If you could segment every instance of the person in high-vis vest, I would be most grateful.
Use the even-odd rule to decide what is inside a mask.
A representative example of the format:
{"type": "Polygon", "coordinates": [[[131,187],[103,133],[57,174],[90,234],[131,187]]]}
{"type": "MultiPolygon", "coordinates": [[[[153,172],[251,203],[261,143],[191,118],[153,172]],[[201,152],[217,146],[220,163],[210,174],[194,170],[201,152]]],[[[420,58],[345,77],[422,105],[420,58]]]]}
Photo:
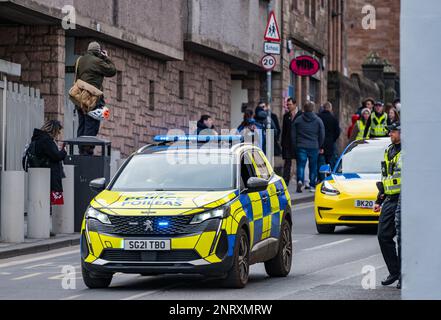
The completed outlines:
{"type": "Polygon", "coordinates": [[[375,103],[374,108],[374,112],[372,112],[371,116],[368,120],[364,133],[364,138],[368,137],[372,138],[388,137],[387,122],[387,114],[384,110],[384,104],[380,101],[375,103]]]}
{"type": "Polygon", "coordinates": [[[389,272],[389,276],[385,280],[380,283],[385,286],[390,285],[399,280],[397,288],[401,288],[401,265],[399,252],[400,248],[397,249],[394,238],[397,234],[396,214],[401,192],[401,170],[402,166],[401,149],[401,130],[400,123],[397,122],[387,127],[392,143],[385,151],[384,160],[381,164],[382,174],[382,180],[377,184],[379,191],[377,199],[374,208],[374,212],[381,212],[379,219],[378,234],[378,238],[381,251],[389,272]]]}
{"type": "MultiPolygon", "coordinates": [[[[361,111],[361,117],[356,123],[354,129],[351,134],[350,141],[358,140],[362,140],[365,139],[364,135],[365,129],[368,121],[371,115],[371,111],[367,108],[366,108],[361,111]]],[[[365,138],[369,139],[369,135],[365,138]]]]}

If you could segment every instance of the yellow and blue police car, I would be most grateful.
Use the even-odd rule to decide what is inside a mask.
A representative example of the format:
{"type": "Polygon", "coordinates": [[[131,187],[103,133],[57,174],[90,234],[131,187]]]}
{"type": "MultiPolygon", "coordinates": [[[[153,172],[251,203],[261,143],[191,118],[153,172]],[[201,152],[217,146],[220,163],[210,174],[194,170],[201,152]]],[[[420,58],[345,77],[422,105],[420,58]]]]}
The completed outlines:
{"type": "Polygon", "coordinates": [[[381,163],[384,159],[384,153],[386,149],[391,142],[389,138],[378,138],[374,139],[367,139],[355,141],[347,146],[332,172],[329,164],[320,168],[321,173],[327,174],[326,180],[316,186],[315,203],[315,219],[318,233],[334,233],[336,226],[373,225],[378,224],[379,214],[374,212],[373,209],[378,193],[377,182],[381,181],[381,163]]]}
{"type": "Polygon", "coordinates": [[[193,273],[221,277],[227,287],[242,288],[247,284],[250,264],[263,263],[269,276],[282,277],[289,275],[292,261],[292,227],[291,200],[284,180],[276,174],[262,151],[254,145],[243,143],[241,136],[156,136],[155,143],[144,147],[129,157],[110,182],[98,178],[90,183],[91,188],[99,193],[91,202],[85,214],[81,235],[82,278],[88,288],[104,288],[110,285],[113,274],[118,272],[151,275],[175,273],[193,273]]]}

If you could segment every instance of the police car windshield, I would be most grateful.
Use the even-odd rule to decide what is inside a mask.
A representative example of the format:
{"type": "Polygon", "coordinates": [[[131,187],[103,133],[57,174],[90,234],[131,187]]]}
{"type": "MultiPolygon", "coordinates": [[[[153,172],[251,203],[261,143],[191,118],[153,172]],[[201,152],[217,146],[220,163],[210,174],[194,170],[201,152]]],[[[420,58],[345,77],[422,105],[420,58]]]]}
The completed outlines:
{"type": "Polygon", "coordinates": [[[343,156],[339,164],[337,172],[340,173],[373,174],[381,174],[381,163],[384,159],[384,154],[387,144],[366,145],[358,144],[348,150],[343,156]]]}
{"type": "Polygon", "coordinates": [[[233,163],[231,155],[227,154],[179,153],[156,153],[152,154],[143,154],[134,156],[119,175],[111,187],[112,191],[207,191],[230,190],[235,188],[235,167],[233,163]]]}

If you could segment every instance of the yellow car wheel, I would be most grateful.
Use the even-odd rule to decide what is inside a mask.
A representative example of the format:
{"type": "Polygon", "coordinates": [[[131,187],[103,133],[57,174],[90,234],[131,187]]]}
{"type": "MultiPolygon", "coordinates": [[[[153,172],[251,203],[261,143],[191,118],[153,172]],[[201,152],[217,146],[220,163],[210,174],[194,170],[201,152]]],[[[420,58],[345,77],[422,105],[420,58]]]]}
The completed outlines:
{"type": "Polygon", "coordinates": [[[318,232],[318,233],[323,234],[330,234],[334,233],[336,225],[322,224],[317,224],[316,222],[316,228],[318,232]]]}

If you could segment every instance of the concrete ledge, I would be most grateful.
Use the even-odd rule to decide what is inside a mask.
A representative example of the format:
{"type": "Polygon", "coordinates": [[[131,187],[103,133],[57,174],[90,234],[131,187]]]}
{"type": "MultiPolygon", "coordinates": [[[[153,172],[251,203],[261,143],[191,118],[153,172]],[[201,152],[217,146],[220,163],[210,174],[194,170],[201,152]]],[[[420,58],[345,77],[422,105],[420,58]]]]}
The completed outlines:
{"type": "Polygon", "coordinates": [[[63,235],[49,239],[45,240],[37,240],[27,239],[27,243],[15,244],[8,244],[0,243],[0,245],[6,245],[0,248],[0,259],[4,259],[18,256],[39,253],[62,248],[66,247],[79,245],[80,241],[80,234],[74,234],[72,235],[63,235]]]}

